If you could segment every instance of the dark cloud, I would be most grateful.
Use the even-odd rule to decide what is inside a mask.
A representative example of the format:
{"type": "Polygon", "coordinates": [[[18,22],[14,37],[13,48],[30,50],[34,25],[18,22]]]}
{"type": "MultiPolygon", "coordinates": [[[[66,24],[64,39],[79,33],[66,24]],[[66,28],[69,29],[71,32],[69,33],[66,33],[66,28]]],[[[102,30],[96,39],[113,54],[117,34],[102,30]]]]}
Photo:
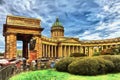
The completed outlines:
{"type": "Polygon", "coordinates": [[[6,4],[5,3],[5,1],[4,0],[0,0],[0,5],[6,4]]]}
{"type": "MultiPolygon", "coordinates": [[[[50,37],[50,31],[51,27],[54,22],[56,17],[59,17],[60,21],[64,27],[65,29],[65,35],[70,36],[77,36],[82,39],[86,39],[90,37],[90,39],[101,39],[105,38],[118,37],[120,32],[120,4],[120,0],[13,0],[15,1],[7,0],[0,0],[0,26],[1,26],[5,23],[6,17],[7,14],[11,14],[19,16],[24,16],[28,17],[37,18],[41,19],[41,25],[44,29],[45,30],[41,33],[46,36],[50,37]]],[[[4,39],[1,35],[0,37],[1,45],[4,45],[4,39]]],[[[0,29],[1,34],[2,34],[2,26],[0,29]]]]}

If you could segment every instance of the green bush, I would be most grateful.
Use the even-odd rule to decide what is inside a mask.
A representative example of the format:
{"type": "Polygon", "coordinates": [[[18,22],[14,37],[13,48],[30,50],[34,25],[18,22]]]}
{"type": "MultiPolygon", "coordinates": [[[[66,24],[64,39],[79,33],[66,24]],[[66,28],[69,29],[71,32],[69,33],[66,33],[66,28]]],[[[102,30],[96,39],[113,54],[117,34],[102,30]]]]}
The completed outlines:
{"type": "Polygon", "coordinates": [[[68,71],[73,74],[86,75],[91,75],[104,74],[108,72],[109,71],[110,73],[111,68],[112,70],[114,66],[112,62],[107,60],[102,59],[104,58],[94,57],[89,57],[85,58],[82,58],[84,59],[77,60],[71,63],[68,67],[68,71]]]}
{"type": "Polygon", "coordinates": [[[100,54],[100,52],[96,52],[92,55],[95,56],[99,56],[100,54]]]}
{"type": "Polygon", "coordinates": [[[105,59],[113,62],[114,66],[113,72],[120,72],[120,55],[107,55],[103,56],[100,56],[105,59]]]}
{"type": "Polygon", "coordinates": [[[106,49],[102,50],[100,54],[103,55],[114,55],[113,52],[113,50],[111,49],[106,49]]]}
{"type": "Polygon", "coordinates": [[[66,72],[68,71],[68,66],[71,62],[75,60],[73,57],[67,57],[65,58],[64,58],[57,62],[55,65],[56,70],[66,72]]]}
{"type": "Polygon", "coordinates": [[[108,60],[98,57],[96,58],[99,64],[98,74],[111,73],[114,68],[114,65],[112,61],[108,60]]]}
{"type": "Polygon", "coordinates": [[[71,52],[70,57],[81,57],[88,56],[83,53],[72,53],[71,52]]]}

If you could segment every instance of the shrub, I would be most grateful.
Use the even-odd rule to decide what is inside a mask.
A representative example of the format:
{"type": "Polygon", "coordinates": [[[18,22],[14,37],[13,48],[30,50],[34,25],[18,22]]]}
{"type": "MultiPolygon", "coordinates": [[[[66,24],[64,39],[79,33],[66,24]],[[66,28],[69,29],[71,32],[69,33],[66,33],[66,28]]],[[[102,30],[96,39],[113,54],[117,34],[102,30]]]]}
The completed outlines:
{"type": "Polygon", "coordinates": [[[114,68],[114,65],[112,61],[108,60],[98,57],[97,56],[97,60],[99,64],[98,74],[109,73],[111,73],[114,68]]]}
{"type": "Polygon", "coordinates": [[[113,62],[114,66],[113,72],[120,72],[120,55],[107,55],[103,56],[100,56],[103,58],[107,60],[109,60],[113,62]]]}
{"type": "Polygon", "coordinates": [[[95,56],[99,56],[100,54],[100,52],[96,52],[92,55],[95,56]]]}
{"type": "Polygon", "coordinates": [[[74,58],[72,57],[68,57],[64,58],[57,62],[55,65],[56,70],[66,72],[68,71],[68,66],[73,60],[74,62],[74,58]]]}
{"type": "Polygon", "coordinates": [[[71,63],[68,67],[69,72],[73,74],[86,75],[91,75],[104,74],[108,72],[109,71],[110,73],[110,68],[111,70],[114,66],[112,62],[107,60],[102,59],[104,58],[94,57],[89,57],[85,58],[82,59],[78,60],[77,60],[71,63]]]}
{"type": "Polygon", "coordinates": [[[79,57],[88,56],[83,53],[72,53],[71,52],[70,57],[79,57]]]}
{"type": "Polygon", "coordinates": [[[102,50],[100,54],[103,55],[114,55],[114,53],[112,49],[105,49],[103,50],[102,50]]]}

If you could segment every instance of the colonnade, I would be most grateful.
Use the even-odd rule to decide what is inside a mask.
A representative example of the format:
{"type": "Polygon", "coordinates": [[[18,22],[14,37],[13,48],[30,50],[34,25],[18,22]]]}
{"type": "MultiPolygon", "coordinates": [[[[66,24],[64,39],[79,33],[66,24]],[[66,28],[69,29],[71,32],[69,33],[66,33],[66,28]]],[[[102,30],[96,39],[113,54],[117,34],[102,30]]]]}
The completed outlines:
{"type": "Polygon", "coordinates": [[[57,53],[58,50],[56,45],[43,44],[42,45],[42,57],[58,57],[58,53],[57,55],[58,51],[57,53]]]}
{"type": "Polygon", "coordinates": [[[60,31],[57,31],[52,33],[52,37],[57,36],[59,35],[64,36],[64,33],[60,31]]]}
{"type": "Polygon", "coordinates": [[[95,52],[99,52],[103,50],[104,49],[110,48],[111,47],[116,45],[104,45],[94,46],[96,45],[91,46],[79,45],[59,45],[61,46],[56,45],[44,44],[42,44],[42,56],[45,57],[63,57],[70,56],[71,53],[84,53],[88,56],[92,56],[95,52]]]}

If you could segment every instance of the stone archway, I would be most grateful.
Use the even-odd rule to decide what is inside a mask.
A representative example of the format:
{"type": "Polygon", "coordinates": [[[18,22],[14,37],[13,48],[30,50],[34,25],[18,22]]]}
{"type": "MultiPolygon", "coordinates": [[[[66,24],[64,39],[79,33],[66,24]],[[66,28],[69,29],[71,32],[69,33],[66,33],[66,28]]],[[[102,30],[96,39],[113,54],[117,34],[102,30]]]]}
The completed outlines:
{"type": "Polygon", "coordinates": [[[7,16],[6,20],[6,24],[3,25],[3,36],[5,36],[5,58],[7,58],[11,59],[15,57],[16,57],[16,51],[17,49],[16,44],[17,40],[23,41],[23,57],[28,58],[28,44],[33,36],[34,37],[36,38],[35,50],[37,51],[37,58],[41,57],[42,56],[41,54],[42,50],[41,39],[41,33],[43,29],[44,28],[41,28],[40,24],[40,20],[38,19],[29,18],[14,16],[7,16]]]}

